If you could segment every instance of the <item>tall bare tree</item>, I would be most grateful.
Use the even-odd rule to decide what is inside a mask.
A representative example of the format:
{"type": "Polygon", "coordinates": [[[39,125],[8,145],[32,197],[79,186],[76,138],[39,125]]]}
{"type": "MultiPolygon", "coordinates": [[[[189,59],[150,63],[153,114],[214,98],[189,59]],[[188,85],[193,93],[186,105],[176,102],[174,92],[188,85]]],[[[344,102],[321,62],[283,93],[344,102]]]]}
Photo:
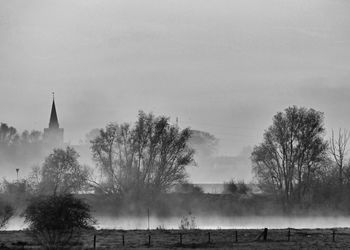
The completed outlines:
{"type": "Polygon", "coordinates": [[[194,151],[187,145],[191,134],[188,128],[182,130],[177,126],[169,123],[169,118],[161,116],[157,117],[151,114],[146,114],[140,111],[138,119],[134,126],[127,124],[120,125],[116,124],[109,124],[105,129],[101,129],[99,135],[93,140],[91,148],[93,153],[93,157],[103,171],[105,184],[104,187],[107,192],[125,194],[134,192],[138,193],[145,190],[165,191],[175,184],[183,181],[186,177],[185,167],[193,162],[193,157],[194,151]]]}
{"type": "Polygon", "coordinates": [[[339,180],[338,181],[340,186],[342,186],[344,182],[344,174],[345,158],[348,150],[347,148],[350,137],[350,132],[345,129],[340,129],[339,128],[338,133],[336,137],[333,130],[332,129],[332,134],[330,139],[329,140],[329,150],[338,168],[338,176],[339,180]]]}
{"type": "Polygon", "coordinates": [[[254,148],[252,154],[253,170],[260,183],[270,186],[276,192],[283,197],[283,201],[284,205],[290,205],[292,200],[301,201],[308,191],[309,191],[313,173],[318,166],[318,163],[322,162],[327,147],[327,143],[323,139],[324,128],[323,123],[323,113],[311,109],[301,108],[295,106],[287,108],[284,112],[279,112],[274,116],[272,125],[264,132],[264,139],[262,143],[254,148]]]}

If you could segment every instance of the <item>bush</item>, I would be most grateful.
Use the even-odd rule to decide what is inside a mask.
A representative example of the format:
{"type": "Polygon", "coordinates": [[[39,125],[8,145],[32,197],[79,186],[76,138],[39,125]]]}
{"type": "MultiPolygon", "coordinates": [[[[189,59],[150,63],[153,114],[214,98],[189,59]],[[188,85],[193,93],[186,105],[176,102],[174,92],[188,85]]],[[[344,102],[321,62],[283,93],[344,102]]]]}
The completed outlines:
{"type": "Polygon", "coordinates": [[[76,198],[72,195],[68,194],[61,194],[63,195],[43,196],[35,197],[30,202],[24,213],[26,223],[29,223],[29,231],[33,238],[46,249],[63,249],[72,245],[72,239],[74,238],[79,239],[82,229],[90,229],[95,222],[95,221],[90,214],[90,209],[89,205],[80,199],[76,198]]]}
{"type": "Polygon", "coordinates": [[[235,194],[237,192],[238,188],[234,180],[233,179],[228,182],[225,182],[224,184],[224,188],[223,193],[230,194],[235,194]]]}
{"type": "Polygon", "coordinates": [[[193,184],[189,183],[183,183],[181,184],[177,184],[179,185],[175,186],[175,192],[178,193],[184,193],[199,194],[203,194],[204,192],[202,188],[193,184]]]}
{"type": "Polygon", "coordinates": [[[194,215],[190,212],[189,211],[188,215],[182,216],[180,224],[179,229],[184,230],[189,230],[196,229],[197,227],[195,220],[196,219],[194,215]]]}
{"type": "Polygon", "coordinates": [[[242,195],[243,195],[247,194],[250,190],[249,186],[243,181],[240,181],[236,184],[237,188],[237,192],[242,195]]]}
{"type": "Polygon", "coordinates": [[[224,184],[224,188],[223,193],[226,194],[232,194],[247,195],[250,190],[249,186],[243,181],[235,182],[233,179],[228,182],[225,182],[224,184]]]}

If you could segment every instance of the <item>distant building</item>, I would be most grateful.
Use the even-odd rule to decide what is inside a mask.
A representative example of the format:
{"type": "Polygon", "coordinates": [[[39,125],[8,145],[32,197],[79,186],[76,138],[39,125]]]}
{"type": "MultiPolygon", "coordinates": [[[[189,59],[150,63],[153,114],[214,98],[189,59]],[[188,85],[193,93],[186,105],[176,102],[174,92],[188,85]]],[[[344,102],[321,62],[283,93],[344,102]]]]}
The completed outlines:
{"type": "Polygon", "coordinates": [[[52,147],[58,147],[63,145],[64,133],[64,129],[59,127],[59,124],[56,110],[54,96],[53,99],[49,123],[49,127],[44,129],[44,139],[45,143],[52,147]]]}

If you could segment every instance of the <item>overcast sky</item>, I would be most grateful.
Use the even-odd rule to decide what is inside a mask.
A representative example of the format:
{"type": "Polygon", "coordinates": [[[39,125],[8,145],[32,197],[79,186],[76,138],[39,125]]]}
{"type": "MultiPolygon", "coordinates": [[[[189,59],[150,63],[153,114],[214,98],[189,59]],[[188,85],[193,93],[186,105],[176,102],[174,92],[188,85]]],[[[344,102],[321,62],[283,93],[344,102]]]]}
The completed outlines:
{"type": "Polygon", "coordinates": [[[132,0],[78,0],[34,1],[0,0],[0,120],[20,129],[42,129],[48,126],[52,90],[56,93],[57,112],[60,124],[65,130],[65,140],[76,144],[91,129],[105,126],[107,122],[135,121],[139,109],[169,116],[174,120],[178,116],[180,125],[210,132],[220,139],[220,154],[237,155],[245,146],[252,146],[260,141],[264,130],[271,124],[272,116],[290,105],[311,107],[324,112],[327,129],[350,128],[350,1],[346,0],[132,0]]]}

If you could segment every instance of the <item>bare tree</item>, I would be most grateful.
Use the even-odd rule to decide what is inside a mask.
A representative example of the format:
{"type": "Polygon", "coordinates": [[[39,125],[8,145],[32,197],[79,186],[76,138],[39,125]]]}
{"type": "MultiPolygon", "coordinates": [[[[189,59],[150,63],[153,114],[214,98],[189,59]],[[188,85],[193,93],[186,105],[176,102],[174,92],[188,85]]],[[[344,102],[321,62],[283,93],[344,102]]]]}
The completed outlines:
{"type": "Polygon", "coordinates": [[[189,128],[180,130],[178,126],[169,124],[169,118],[165,117],[155,117],[151,114],[146,114],[140,111],[138,119],[134,126],[127,124],[120,125],[116,124],[110,124],[104,129],[100,130],[100,135],[91,141],[92,145],[92,150],[94,159],[103,171],[105,184],[104,187],[106,192],[125,194],[132,192],[138,193],[145,190],[163,191],[167,190],[173,185],[182,181],[186,178],[186,174],[185,167],[193,162],[193,156],[194,152],[188,145],[188,141],[191,135],[189,128]]]}
{"type": "Polygon", "coordinates": [[[88,169],[85,167],[80,165],[77,159],[78,159],[79,155],[72,147],[68,147],[65,149],[55,149],[45,160],[43,165],[41,169],[33,169],[33,176],[36,176],[38,183],[38,192],[46,194],[64,194],[81,191],[87,184],[89,173],[88,169]]]}
{"type": "Polygon", "coordinates": [[[264,141],[259,145],[255,147],[252,153],[253,170],[258,179],[262,184],[270,186],[272,189],[283,197],[284,205],[290,205],[291,200],[301,201],[310,188],[310,184],[315,170],[323,160],[327,146],[327,143],[323,141],[323,134],[324,130],[323,123],[323,114],[312,109],[300,108],[294,106],[286,109],[285,112],[280,112],[275,115],[273,119],[273,125],[268,128],[264,134],[264,141]]]}
{"type": "Polygon", "coordinates": [[[329,140],[329,150],[338,168],[338,171],[339,185],[342,186],[344,182],[343,180],[344,178],[344,173],[345,157],[347,153],[347,148],[350,137],[350,132],[345,129],[339,129],[338,131],[338,135],[336,136],[335,137],[334,132],[332,129],[332,134],[330,139],[329,140]]]}

